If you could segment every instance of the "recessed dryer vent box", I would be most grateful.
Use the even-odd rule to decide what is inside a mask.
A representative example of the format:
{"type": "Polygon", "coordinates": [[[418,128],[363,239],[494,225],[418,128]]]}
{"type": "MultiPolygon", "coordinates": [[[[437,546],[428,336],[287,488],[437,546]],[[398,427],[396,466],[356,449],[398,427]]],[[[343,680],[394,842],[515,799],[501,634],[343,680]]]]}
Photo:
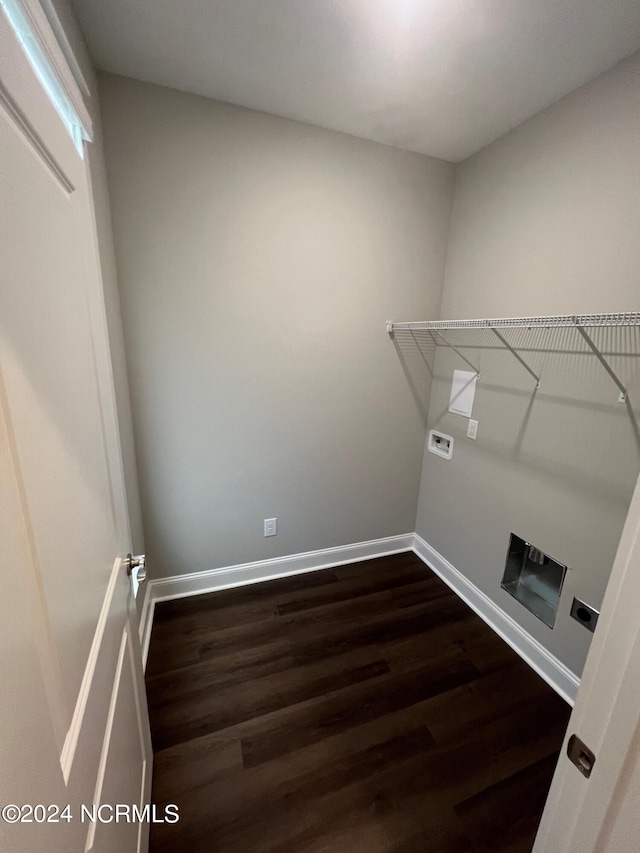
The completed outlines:
{"type": "Polygon", "coordinates": [[[567,567],[552,558],[530,543],[512,533],[503,577],[501,586],[549,627],[553,628],[556,616],[567,567]]]}
{"type": "Polygon", "coordinates": [[[449,435],[444,434],[434,430],[430,430],[427,445],[429,451],[446,459],[451,459],[453,450],[454,439],[449,435]]]}

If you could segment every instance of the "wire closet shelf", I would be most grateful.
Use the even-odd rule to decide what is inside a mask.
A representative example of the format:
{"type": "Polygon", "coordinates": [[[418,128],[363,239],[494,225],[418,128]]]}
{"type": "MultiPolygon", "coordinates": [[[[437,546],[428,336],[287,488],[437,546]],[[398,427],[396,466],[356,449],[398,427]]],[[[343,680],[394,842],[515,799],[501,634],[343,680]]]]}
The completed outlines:
{"type": "Polygon", "coordinates": [[[469,361],[441,332],[448,330],[469,329],[486,329],[491,331],[536,381],[536,389],[540,384],[540,378],[520,354],[503,336],[500,330],[521,328],[530,329],[575,328],[618,388],[623,402],[628,402],[628,394],[627,390],[587,330],[596,328],[640,326],[640,312],[621,312],[613,313],[570,315],[561,315],[507,318],[398,322],[388,321],[385,326],[392,340],[396,332],[405,331],[411,332],[424,331],[440,338],[444,344],[456,352],[479,376],[479,372],[469,361]]]}
{"type": "Polygon", "coordinates": [[[387,331],[391,334],[397,330],[442,330],[482,328],[536,328],[577,327],[630,326],[640,326],[640,312],[539,316],[532,317],[429,321],[396,322],[392,321],[387,322],[387,331]]]}

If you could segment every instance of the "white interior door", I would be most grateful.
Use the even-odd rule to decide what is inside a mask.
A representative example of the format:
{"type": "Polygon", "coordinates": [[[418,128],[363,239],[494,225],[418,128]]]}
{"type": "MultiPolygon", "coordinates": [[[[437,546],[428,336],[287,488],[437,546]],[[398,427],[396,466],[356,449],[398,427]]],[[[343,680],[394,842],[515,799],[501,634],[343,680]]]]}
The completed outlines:
{"type": "Polygon", "coordinates": [[[12,824],[13,811],[0,820],[0,849],[8,851],[136,851],[147,847],[148,824],[128,821],[91,822],[81,806],[127,804],[141,808],[150,799],[151,749],[135,611],[124,560],[130,544],[108,343],[87,166],[39,82],[4,13],[0,12],[0,531],[3,591],[0,601],[0,647],[2,679],[0,762],[0,805],[17,805],[22,819],[12,824]],[[25,807],[37,805],[47,808],[32,813],[25,807]]]}
{"type": "Polygon", "coordinates": [[[640,477],[632,501],[580,686],[534,848],[535,853],[635,853],[640,849],[640,477]],[[568,739],[574,732],[595,755],[596,759],[590,776],[586,779],[569,760],[566,753],[568,739]]]}

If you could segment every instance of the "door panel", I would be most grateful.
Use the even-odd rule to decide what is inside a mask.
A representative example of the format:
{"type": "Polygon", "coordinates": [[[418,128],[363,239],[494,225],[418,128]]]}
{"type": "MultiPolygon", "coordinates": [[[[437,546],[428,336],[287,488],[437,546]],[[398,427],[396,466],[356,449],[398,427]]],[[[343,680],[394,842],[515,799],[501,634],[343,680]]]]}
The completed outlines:
{"type": "MultiPolygon", "coordinates": [[[[109,715],[104,738],[94,802],[95,806],[119,804],[130,807],[134,804],[142,809],[148,779],[143,721],[139,715],[136,686],[135,653],[130,629],[127,625],[122,637],[115,680],[109,707],[109,715]],[[130,756],[137,754],[139,758],[138,767],[139,773],[130,773],[130,756]]],[[[109,824],[92,824],[88,834],[86,850],[109,852],[115,840],[120,850],[140,850],[139,837],[149,825],[125,819],[112,828],[109,824]]],[[[107,817],[112,813],[109,807],[106,811],[107,817]]]]}
{"type": "Polygon", "coordinates": [[[123,822],[93,823],[81,820],[81,807],[94,801],[135,804],[142,808],[150,796],[151,747],[132,586],[123,559],[130,548],[122,465],[87,166],[44,93],[4,15],[0,12],[0,507],[3,595],[0,599],[0,663],[3,674],[3,695],[0,704],[0,804],[69,805],[70,821],[15,823],[0,820],[0,850],[85,851],[89,837],[96,850],[125,853],[147,847],[148,826],[123,822]]]}
{"type": "Polygon", "coordinates": [[[117,550],[94,357],[78,221],[78,190],[68,194],[14,126],[3,117],[0,139],[3,155],[10,164],[2,192],[14,202],[2,215],[3,263],[7,263],[13,280],[2,290],[3,335],[2,364],[19,468],[27,501],[46,605],[60,666],[67,705],[72,710],[80,686],[97,619],[117,550]],[[98,582],[87,584],[78,581],[89,559],[98,582]]]}

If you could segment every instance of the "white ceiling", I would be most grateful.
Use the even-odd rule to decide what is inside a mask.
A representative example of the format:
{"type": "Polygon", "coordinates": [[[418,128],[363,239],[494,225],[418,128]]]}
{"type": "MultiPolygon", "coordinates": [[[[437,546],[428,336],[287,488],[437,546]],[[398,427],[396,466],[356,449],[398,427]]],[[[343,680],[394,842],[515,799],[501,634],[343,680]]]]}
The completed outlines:
{"type": "Polygon", "coordinates": [[[640,48],[640,0],[72,0],[95,62],[101,69],[203,95],[453,161],[459,161],[640,48]]]}

